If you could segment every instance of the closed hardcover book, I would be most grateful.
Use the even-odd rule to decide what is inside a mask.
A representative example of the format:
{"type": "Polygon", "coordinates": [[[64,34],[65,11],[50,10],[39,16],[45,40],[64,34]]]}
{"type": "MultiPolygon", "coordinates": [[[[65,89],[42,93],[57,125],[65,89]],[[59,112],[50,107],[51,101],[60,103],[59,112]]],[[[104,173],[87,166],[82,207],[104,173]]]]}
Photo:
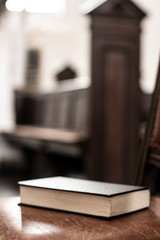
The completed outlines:
{"type": "Polygon", "coordinates": [[[144,187],[125,185],[94,181],[79,179],[63,177],[52,177],[48,178],[44,178],[24,181],[19,181],[21,204],[32,206],[47,208],[66,211],[90,215],[105,217],[109,218],[112,217],[137,211],[143,209],[148,208],[150,204],[150,192],[148,188],[144,187]]]}

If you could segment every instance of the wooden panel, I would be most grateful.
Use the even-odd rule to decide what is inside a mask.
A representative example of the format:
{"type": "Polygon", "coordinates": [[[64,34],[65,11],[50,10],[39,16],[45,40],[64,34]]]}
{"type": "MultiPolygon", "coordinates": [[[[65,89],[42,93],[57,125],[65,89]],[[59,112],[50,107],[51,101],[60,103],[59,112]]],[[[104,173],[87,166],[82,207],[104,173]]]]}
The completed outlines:
{"type": "Polygon", "coordinates": [[[140,100],[138,78],[138,59],[136,42],[129,42],[125,39],[121,40],[116,39],[112,40],[107,38],[104,39],[96,38],[93,41],[93,72],[91,92],[91,132],[92,136],[91,143],[91,154],[88,167],[90,173],[89,175],[92,179],[133,184],[134,182],[136,171],[136,161],[138,149],[138,142],[140,115],[140,100]]]}
{"type": "Polygon", "coordinates": [[[104,142],[105,146],[104,147],[105,155],[107,159],[111,158],[111,161],[106,162],[105,167],[106,174],[108,179],[112,181],[121,181],[124,176],[123,170],[125,166],[123,165],[126,164],[127,166],[127,162],[125,162],[125,156],[127,149],[126,149],[128,144],[126,140],[127,140],[127,136],[125,133],[128,129],[129,122],[129,118],[126,117],[129,112],[128,105],[129,97],[128,99],[129,91],[128,84],[129,84],[128,80],[129,64],[128,65],[129,60],[128,55],[125,51],[112,49],[114,51],[108,50],[110,51],[105,51],[104,62],[104,83],[106,91],[105,94],[105,111],[104,109],[105,114],[104,119],[105,119],[104,134],[104,142]],[[115,165],[117,170],[115,174],[115,165]],[[112,92],[114,88],[114,93],[112,92]],[[106,170],[109,169],[109,171],[106,170]]]}
{"type": "Polygon", "coordinates": [[[68,91],[59,91],[48,94],[32,93],[32,94],[24,92],[16,92],[15,98],[16,100],[15,104],[16,108],[16,112],[17,124],[25,125],[32,125],[44,127],[56,128],[82,130],[87,130],[87,123],[88,115],[87,111],[88,103],[88,88],[84,89],[79,89],[68,91]]]}
{"type": "Polygon", "coordinates": [[[88,107],[89,99],[88,101],[89,95],[88,97],[89,91],[83,90],[79,91],[72,92],[71,96],[70,94],[70,105],[68,113],[68,124],[66,125],[70,126],[71,129],[75,129],[84,131],[88,131],[88,107]]]}

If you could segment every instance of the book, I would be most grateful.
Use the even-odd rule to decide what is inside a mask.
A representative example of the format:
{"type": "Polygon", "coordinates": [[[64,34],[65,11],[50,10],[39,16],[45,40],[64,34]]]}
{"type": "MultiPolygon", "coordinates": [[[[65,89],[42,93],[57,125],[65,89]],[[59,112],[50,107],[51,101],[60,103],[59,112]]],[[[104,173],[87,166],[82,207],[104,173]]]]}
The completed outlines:
{"type": "Polygon", "coordinates": [[[143,209],[150,207],[150,192],[148,188],[139,186],[134,186],[102,182],[87,180],[73,178],[63,177],[51,177],[45,178],[22,181],[18,182],[20,190],[20,194],[21,200],[20,204],[53,209],[72,212],[109,218],[112,217],[137,211],[143,209]]]}

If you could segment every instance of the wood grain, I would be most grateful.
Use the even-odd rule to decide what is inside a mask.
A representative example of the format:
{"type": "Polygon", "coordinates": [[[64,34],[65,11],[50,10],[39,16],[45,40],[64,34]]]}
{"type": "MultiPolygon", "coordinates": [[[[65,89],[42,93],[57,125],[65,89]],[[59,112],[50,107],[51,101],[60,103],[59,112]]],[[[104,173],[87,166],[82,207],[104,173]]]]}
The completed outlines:
{"type": "Polygon", "coordinates": [[[126,240],[130,239],[133,240],[156,240],[160,239],[160,199],[156,198],[152,198],[152,203],[150,209],[141,211],[127,216],[124,216],[110,220],[103,219],[81,215],[62,212],[22,206],[17,206],[20,200],[18,196],[11,198],[0,198],[0,240],[33,240],[31,239],[38,240],[53,240],[51,239],[59,240],[63,239],[68,240],[126,240]]]}

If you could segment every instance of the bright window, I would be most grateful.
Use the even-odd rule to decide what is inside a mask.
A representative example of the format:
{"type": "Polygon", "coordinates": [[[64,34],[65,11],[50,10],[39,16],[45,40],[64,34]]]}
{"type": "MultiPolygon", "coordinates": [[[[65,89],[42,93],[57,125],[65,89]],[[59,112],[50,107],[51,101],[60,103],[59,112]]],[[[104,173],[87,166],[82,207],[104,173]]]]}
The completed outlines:
{"type": "Polygon", "coordinates": [[[66,0],[7,0],[6,3],[6,8],[10,11],[14,11],[19,12],[24,11],[24,10],[28,12],[39,13],[61,13],[65,12],[66,6],[66,0]]]}

